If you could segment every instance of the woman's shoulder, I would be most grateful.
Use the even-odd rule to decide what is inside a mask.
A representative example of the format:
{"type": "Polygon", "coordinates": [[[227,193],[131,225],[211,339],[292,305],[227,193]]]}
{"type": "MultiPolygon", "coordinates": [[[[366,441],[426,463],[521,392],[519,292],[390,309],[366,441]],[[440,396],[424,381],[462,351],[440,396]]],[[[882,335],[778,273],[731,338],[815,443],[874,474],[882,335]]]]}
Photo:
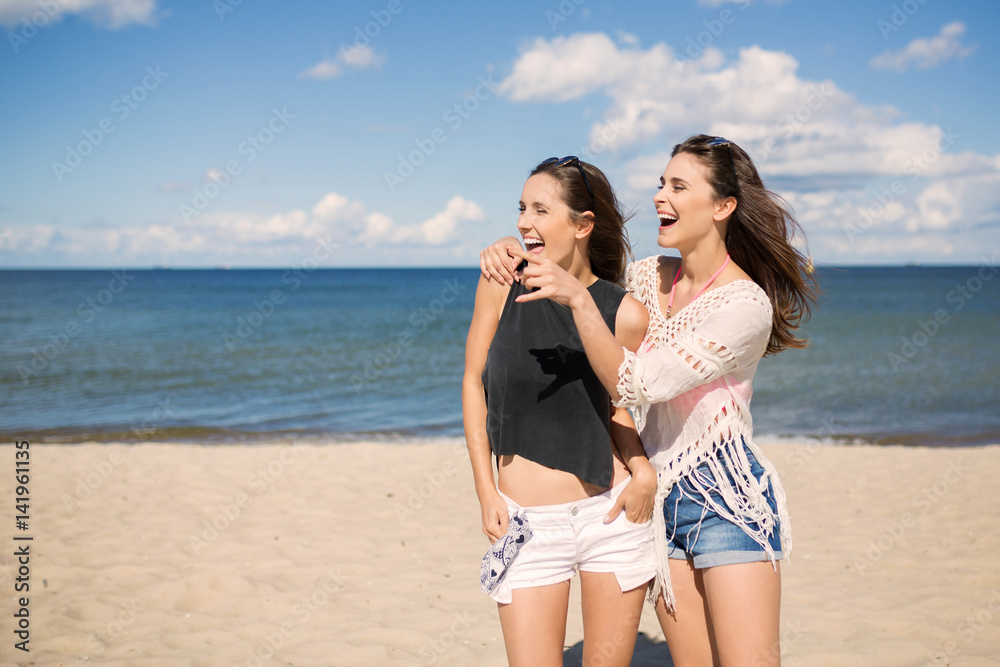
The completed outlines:
{"type": "Polygon", "coordinates": [[[634,352],[644,338],[649,326],[649,314],[647,308],[639,301],[630,295],[625,294],[616,315],[615,337],[624,345],[634,352]]]}
{"type": "Polygon", "coordinates": [[[714,289],[706,291],[698,301],[703,309],[708,312],[716,312],[723,311],[737,315],[749,325],[755,320],[759,320],[762,325],[770,326],[772,314],[772,304],[764,289],[751,279],[745,279],[741,278],[722,285],[714,289]]]}
{"type": "Polygon", "coordinates": [[[728,299],[736,301],[740,300],[766,304],[770,309],[770,300],[765,290],[758,284],[750,278],[741,278],[732,281],[721,286],[719,289],[728,288],[726,293],[728,299]]]}
{"type": "Polygon", "coordinates": [[[627,290],[621,285],[599,277],[595,282],[588,287],[588,290],[595,299],[614,301],[615,305],[627,294],[627,290]]]}
{"type": "Polygon", "coordinates": [[[516,297],[520,292],[520,283],[515,282],[513,286],[490,279],[481,275],[477,284],[476,299],[477,309],[481,305],[486,309],[495,313],[498,320],[512,295],[516,297]]]}
{"type": "Polygon", "coordinates": [[[620,285],[605,279],[599,278],[587,288],[599,309],[606,318],[615,318],[620,311],[623,303],[630,298],[626,289],[620,285]]]}
{"type": "Polygon", "coordinates": [[[656,254],[645,258],[629,262],[627,266],[627,271],[636,272],[653,270],[651,271],[656,271],[658,267],[662,264],[678,260],[676,258],[660,254],[656,254]]]}
{"type": "Polygon", "coordinates": [[[515,280],[514,286],[499,282],[493,279],[480,275],[476,290],[478,295],[482,295],[488,298],[495,299],[505,300],[512,289],[520,284],[515,280]]]}
{"type": "Polygon", "coordinates": [[[642,301],[645,293],[654,293],[659,284],[660,272],[672,262],[676,263],[677,258],[657,254],[631,262],[626,266],[625,283],[626,289],[642,301]]]}

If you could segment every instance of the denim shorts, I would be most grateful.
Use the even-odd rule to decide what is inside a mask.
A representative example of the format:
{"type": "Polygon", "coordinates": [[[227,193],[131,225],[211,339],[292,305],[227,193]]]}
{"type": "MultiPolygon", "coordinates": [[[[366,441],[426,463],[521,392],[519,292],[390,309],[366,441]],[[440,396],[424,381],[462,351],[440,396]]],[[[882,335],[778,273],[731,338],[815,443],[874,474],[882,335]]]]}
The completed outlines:
{"type": "MultiPolygon", "coordinates": [[[[695,476],[715,502],[725,506],[715,477],[708,463],[703,463],[687,473],[677,482],[665,500],[663,508],[668,544],[668,558],[690,560],[696,569],[732,564],[768,561],[771,557],[762,545],[756,541],[740,526],[719,514],[708,505],[703,492],[691,483],[690,477],[695,476]]],[[[777,504],[770,480],[764,495],[775,519],[773,529],[767,537],[767,542],[773,550],[775,562],[783,557],[777,513],[777,504]]],[[[744,443],[751,474],[759,482],[767,472],[744,443]]],[[[732,471],[727,466],[726,471],[730,484],[734,483],[732,471]]],[[[758,523],[750,523],[746,526],[753,531],[759,531],[758,523]]],[[[725,467],[725,460],[719,460],[725,467]]]]}

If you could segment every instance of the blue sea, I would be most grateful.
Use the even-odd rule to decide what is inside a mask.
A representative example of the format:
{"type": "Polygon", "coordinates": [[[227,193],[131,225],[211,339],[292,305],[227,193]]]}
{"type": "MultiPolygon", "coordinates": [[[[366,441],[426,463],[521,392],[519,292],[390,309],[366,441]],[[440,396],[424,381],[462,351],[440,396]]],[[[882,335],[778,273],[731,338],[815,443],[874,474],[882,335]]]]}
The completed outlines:
{"type": "MultiPolygon", "coordinates": [[[[479,270],[466,268],[429,269],[205,270],[0,270],[0,434],[39,442],[150,441],[241,442],[292,438],[337,441],[364,439],[409,440],[462,434],[460,391],[465,338],[472,311],[479,270]]],[[[813,317],[801,330],[811,345],[764,359],[756,378],[752,408],[756,436],[761,440],[810,437],[825,441],[947,445],[1000,443],[1000,276],[992,265],[956,267],[827,267],[817,270],[823,293],[813,317]]]]}

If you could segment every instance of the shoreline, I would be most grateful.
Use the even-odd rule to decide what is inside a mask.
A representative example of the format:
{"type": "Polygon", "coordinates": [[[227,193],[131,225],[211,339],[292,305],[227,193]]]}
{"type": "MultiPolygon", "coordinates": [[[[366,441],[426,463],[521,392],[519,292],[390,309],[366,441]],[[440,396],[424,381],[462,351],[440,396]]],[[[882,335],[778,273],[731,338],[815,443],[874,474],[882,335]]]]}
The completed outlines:
{"type": "MultiPolygon", "coordinates": [[[[43,446],[76,445],[119,445],[164,444],[216,446],[264,446],[276,443],[328,446],[368,443],[391,445],[419,445],[443,442],[464,446],[464,434],[450,432],[424,433],[389,431],[379,432],[312,432],[296,431],[274,432],[241,432],[205,428],[201,429],[179,428],[174,436],[160,430],[149,432],[92,432],[14,431],[0,432],[0,438],[8,441],[25,440],[43,446]]],[[[836,435],[830,436],[756,434],[753,441],[764,446],[858,446],[923,448],[980,448],[1000,445],[1000,434],[986,434],[971,436],[944,436],[920,433],[885,436],[836,435]]]]}
{"type": "MultiPolygon", "coordinates": [[[[46,445],[31,447],[30,655],[14,650],[10,624],[16,609],[10,595],[0,600],[0,664],[153,666],[282,665],[506,665],[496,606],[478,590],[479,561],[488,544],[481,532],[467,454],[458,437],[420,443],[250,444],[221,447],[173,443],[46,445]]],[[[785,665],[995,665],[1000,645],[1000,508],[988,501],[1000,470],[1000,445],[969,448],[799,444],[761,445],[778,470],[789,499],[794,543],[790,561],[782,562],[782,656],[785,665]]],[[[668,665],[666,647],[651,607],[645,606],[633,665],[668,665]]],[[[573,583],[567,631],[567,654],[578,659],[582,634],[578,584],[573,583]]],[[[10,548],[0,555],[0,586],[11,588],[17,564],[10,548]]],[[[0,494],[13,534],[14,489],[5,485],[0,494]]],[[[13,471],[15,449],[7,444],[0,456],[13,471]]]]}

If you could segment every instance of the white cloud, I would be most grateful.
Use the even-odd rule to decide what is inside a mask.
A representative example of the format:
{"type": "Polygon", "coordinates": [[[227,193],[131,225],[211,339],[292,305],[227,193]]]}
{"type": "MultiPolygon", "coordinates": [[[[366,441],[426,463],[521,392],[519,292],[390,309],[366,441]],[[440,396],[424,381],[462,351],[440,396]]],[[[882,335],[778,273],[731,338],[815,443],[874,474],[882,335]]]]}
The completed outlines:
{"type": "MultiPolygon", "coordinates": [[[[957,151],[962,136],[948,127],[900,119],[902,114],[892,107],[866,105],[831,81],[806,80],[799,75],[797,59],[788,54],[752,46],[740,50],[738,57],[728,61],[711,46],[690,60],[665,42],[643,49],[597,32],[534,41],[521,53],[499,90],[516,102],[559,103],[602,95],[609,101],[603,115],[590,129],[591,158],[600,164],[605,151],[622,158],[625,196],[646,200],[669,158],[669,147],[695,132],[722,135],[734,140],[752,156],[763,177],[792,204],[818,257],[826,249],[844,261],[892,246],[903,260],[906,252],[927,253],[926,234],[950,235],[1000,220],[1000,177],[1000,156],[957,151]],[[895,245],[881,243],[889,237],[895,245]]],[[[975,233],[947,245],[963,252],[975,249],[975,233]]]]}
{"type": "Polygon", "coordinates": [[[338,56],[345,63],[353,67],[360,69],[368,69],[380,66],[385,60],[385,55],[377,54],[374,50],[367,46],[352,46],[350,49],[342,50],[338,56]]]}
{"type": "Polygon", "coordinates": [[[556,38],[550,42],[538,37],[528,50],[522,53],[515,63],[512,74],[499,85],[500,92],[515,101],[523,102],[534,101],[564,102],[594,92],[613,83],[624,61],[632,60],[631,56],[642,52],[631,48],[621,52],[612,40],[602,33],[591,33],[556,38]]]}
{"type": "Polygon", "coordinates": [[[51,0],[47,3],[36,0],[0,0],[0,23],[10,28],[24,25],[24,20],[38,28],[59,20],[66,14],[78,14],[97,24],[110,29],[117,29],[132,24],[154,25],[156,21],[156,0],[51,0]]]}
{"type": "Polygon", "coordinates": [[[353,46],[349,48],[343,48],[335,57],[326,59],[299,73],[299,78],[310,78],[320,80],[326,80],[339,77],[349,68],[362,69],[371,69],[380,67],[387,58],[382,54],[378,54],[370,47],[353,46]]]}
{"type": "Polygon", "coordinates": [[[914,257],[929,257],[942,264],[959,252],[976,257],[976,248],[967,246],[959,247],[954,239],[940,234],[927,235],[908,237],[896,235],[882,236],[867,236],[848,241],[845,236],[833,237],[827,240],[828,252],[831,256],[831,260],[846,263],[863,263],[867,259],[877,257],[884,261],[888,258],[893,261],[908,261],[914,257]]]}
{"type": "Polygon", "coordinates": [[[346,221],[359,218],[364,215],[365,207],[361,201],[353,201],[346,197],[334,192],[326,194],[311,210],[311,214],[317,219],[326,222],[346,221]]]}
{"type": "Polygon", "coordinates": [[[352,260],[359,249],[373,247],[422,249],[462,243],[470,238],[463,228],[464,223],[485,221],[486,215],[478,204],[458,196],[452,197],[441,211],[421,222],[397,225],[390,216],[378,211],[369,212],[364,203],[331,191],[308,210],[297,209],[268,216],[252,213],[228,212],[204,212],[189,223],[114,226],[102,222],[74,228],[58,228],[51,225],[19,226],[0,230],[0,253],[10,253],[23,259],[30,255],[43,254],[78,262],[115,263],[109,258],[126,258],[127,263],[161,263],[174,256],[189,258],[196,262],[223,264],[256,261],[289,263],[306,256],[319,240],[344,247],[344,259],[352,260]]]}
{"type": "Polygon", "coordinates": [[[414,227],[401,230],[396,236],[387,231],[381,232],[380,237],[391,239],[394,235],[400,241],[427,246],[439,246],[453,242],[459,235],[459,226],[465,222],[482,222],[487,218],[482,208],[473,202],[455,195],[446,205],[445,210],[433,216],[424,222],[414,227]]]}
{"type": "Polygon", "coordinates": [[[309,68],[299,73],[299,78],[310,78],[319,80],[332,79],[340,76],[343,70],[340,64],[333,60],[324,60],[309,68]]]}
{"type": "Polygon", "coordinates": [[[538,40],[517,59],[510,76],[500,83],[500,92],[516,102],[563,102],[601,92],[612,100],[604,121],[592,127],[591,139],[602,138],[612,150],[640,144],[668,132],[674,134],[707,130],[706,119],[718,128],[734,124],[763,136],[775,133],[775,125],[785,115],[794,115],[802,105],[809,116],[844,117],[850,122],[862,122],[886,113],[859,106],[853,98],[828,81],[812,82],[797,77],[798,62],[788,54],[751,47],[741,50],[739,58],[728,66],[721,52],[711,47],[690,61],[662,42],[646,50],[628,47],[620,48],[604,34],[594,33],[555,38],[550,42],[538,40]]]}
{"type": "Polygon", "coordinates": [[[638,46],[640,42],[639,38],[635,35],[621,30],[616,30],[616,36],[620,44],[632,47],[638,46]]]}
{"type": "Polygon", "coordinates": [[[946,178],[933,182],[916,197],[917,214],[907,224],[908,231],[931,230],[944,230],[974,228],[987,224],[1000,222],[1000,173],[995,172],[946,178]]]}
{"type": "Polygon", "coordinates": [[[872,68],[893,70],[903,72],[914,66],[919,69],[928,69],[947,61],[960,59],[970,56],[975,50],[976,46],[966,46],[961,43],[961,37],[967,28],[962,22],[953,22],[943,26],[939,34],[932,38],[921,38],[915,39],[902,49],[897,51],[888,51],[870,60],[872,68]]]}

